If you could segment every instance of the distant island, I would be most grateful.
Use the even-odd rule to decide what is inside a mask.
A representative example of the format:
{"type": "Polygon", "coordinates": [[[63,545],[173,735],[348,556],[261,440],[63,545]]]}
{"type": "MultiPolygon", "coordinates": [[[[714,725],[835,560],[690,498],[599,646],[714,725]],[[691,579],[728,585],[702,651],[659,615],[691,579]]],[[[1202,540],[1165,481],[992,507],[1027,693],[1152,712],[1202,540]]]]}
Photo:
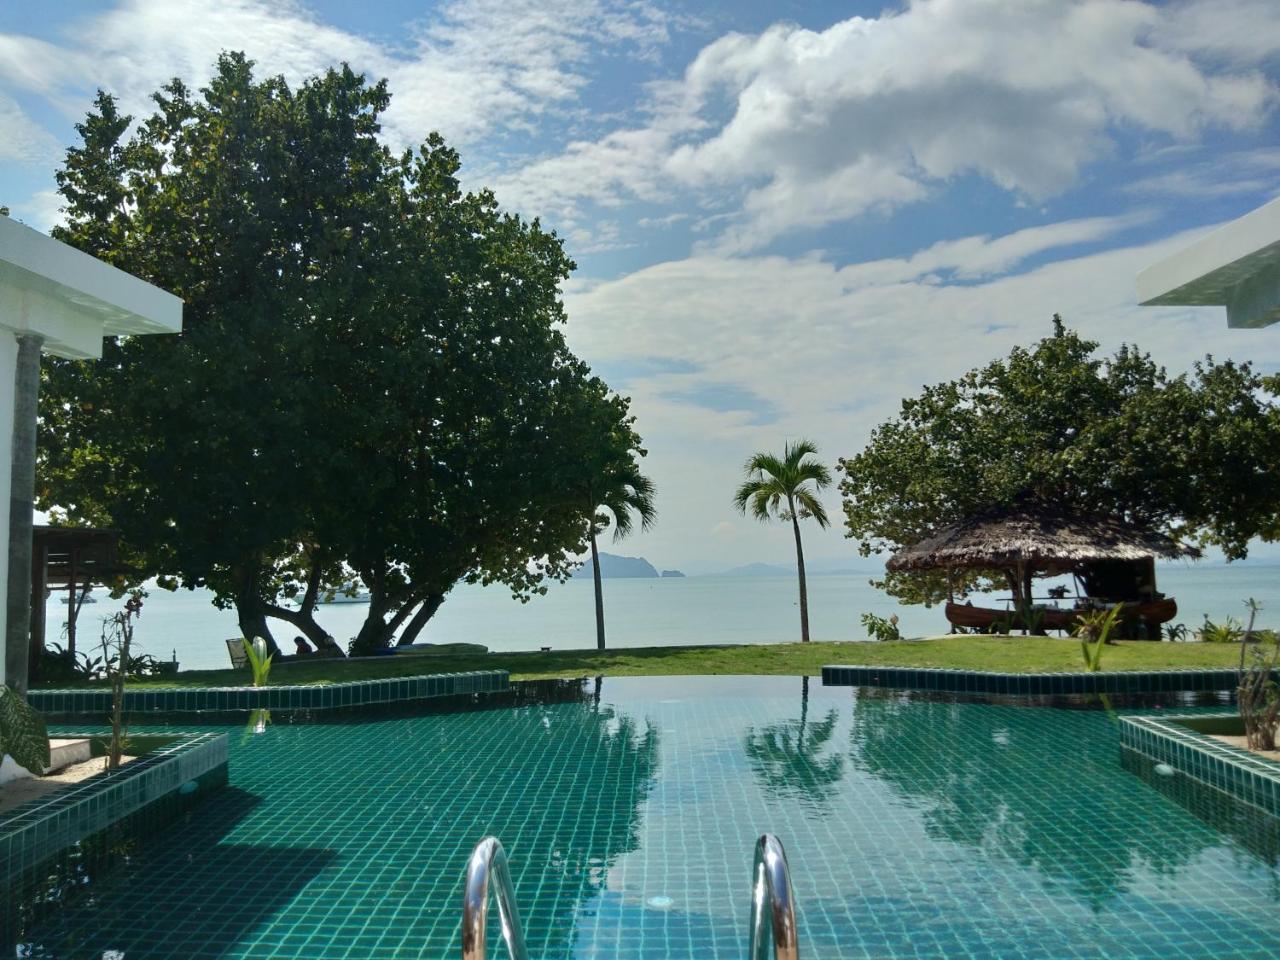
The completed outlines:
{"type": "MultiPolygon", "coordinates": [[[[679,570],[665,570],[661,573],[643,557],[627,557],[600,552],[601,579],[648,578],[682,578],[686,576],[679,570]]],[[[593,574],[593,564],[589,558],[586,563],[573,574],[573,578],[591,578],[593,574]]]]}
{"type": "Polygon", "coordinates": [[[682,571],[671,569],[673,570],[664,570],[660,573],[662,578],[685,578],[686,575],[682,571]]]}

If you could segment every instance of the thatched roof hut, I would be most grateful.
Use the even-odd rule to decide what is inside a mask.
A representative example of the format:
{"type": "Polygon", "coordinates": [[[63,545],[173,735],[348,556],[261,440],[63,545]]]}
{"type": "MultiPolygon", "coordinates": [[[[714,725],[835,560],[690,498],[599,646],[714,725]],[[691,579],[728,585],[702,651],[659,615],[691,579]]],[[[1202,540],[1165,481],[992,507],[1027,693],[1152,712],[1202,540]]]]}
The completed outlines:
{"type": "Polygon", "coordinates": [[[1042,506],[1020,506],[990,510],[946,527],[930,537],[895,553],[886,566],[891,571],[917,571],[929,569],[1002,569],[1025,568],[1052,574],[1071,571],[1082,565],[1106,561],[1139,561],[1158,558],[1198,557],[1200,552],[1157,532],[1135,527],[1109,518],[1069,513],[1042,506]]]}

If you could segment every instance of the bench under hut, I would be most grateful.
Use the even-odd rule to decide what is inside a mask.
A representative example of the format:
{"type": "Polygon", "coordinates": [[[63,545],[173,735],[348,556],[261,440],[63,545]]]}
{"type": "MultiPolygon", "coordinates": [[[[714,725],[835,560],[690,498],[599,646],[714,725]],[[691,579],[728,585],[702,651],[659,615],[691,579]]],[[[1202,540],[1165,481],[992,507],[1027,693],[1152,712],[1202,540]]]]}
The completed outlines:
{"type": "Polygon", "coordinates": [[[946,571],[949,588],[946,617],[953,626],[979,630],[1006,629],[1043,633],[1049,629],[1069,630],[1081,612],[1122,605],[1122,636],[1159,638],[1161,625],[1177,616],[1177,602],[1156,590],[1155,558],[1197,558],[1199,551],[1158,532],[1112,518],[1064,511],[1053,507],[1025,505],[991,509],[942,528],[929,537],[896,552],[885,565],[890,572],[946,571]],[[957,602],[952,585],[957,571],[982,571],[1007,581],[1011,595],[1005,610],[957,602]],[[1035,578],[1072,575],[1076,586],[1076,598],[1034,597],[1031,584],[1035,578]]]}

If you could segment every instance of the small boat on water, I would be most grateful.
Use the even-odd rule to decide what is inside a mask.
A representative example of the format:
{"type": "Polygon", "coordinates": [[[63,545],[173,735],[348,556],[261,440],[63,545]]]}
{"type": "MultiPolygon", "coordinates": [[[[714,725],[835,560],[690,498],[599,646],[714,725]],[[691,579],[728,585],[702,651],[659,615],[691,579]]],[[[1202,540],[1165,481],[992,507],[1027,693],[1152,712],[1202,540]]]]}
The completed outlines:
{"type": "MultiPolygon", "coordinates": [[[[93,596],[85,596],[81,598],[77,598],[77,605],[88,604],[94,604],[98,602],[93,596]]],[[[61,599],[61,603],[66,604],[70,604],[70,598],[62,597],[61,599]]]]}
{"type": "Polygon", "coordinates": [[[317,599],[317,604],[367,604],[371,602],[371,594],[367,589],[355,583],[351,583],[342,586],[333,591],[322,591],[317,599]]]}
{"type": "MultiPolygon", "coordinates": [[[[1021,618],[1014,610],[979,607],[973,605],[948,602],[945,608],[946,619],[955,626],[973,629],[989,629],[996,623],[1007,624],[1009,629],[1025,629],[1021,618]]],[[[1128,621],[1141,621],[1154,624],[1161,624],[1171,621],[1177,614],[1177,604],[1173,598],[1161,598],[1157,600],[1122,603],[1122,619],[1128,621]]],[[[1068,630],[1073,627],[1079,614],[1089,612],[1089,608],[1038,607],[1034,608],[1044,617],[1037,626],[1046,630],[1068,630]]]]}
{"type": "Polygon", "coordinates": [[[343,594],[336,594],[331,597],[323,597],[318,600],[318,603],[325,604],[367,604],[371,602],[371,596],[369,592],[363,590],[353,595],[343,594]]]}

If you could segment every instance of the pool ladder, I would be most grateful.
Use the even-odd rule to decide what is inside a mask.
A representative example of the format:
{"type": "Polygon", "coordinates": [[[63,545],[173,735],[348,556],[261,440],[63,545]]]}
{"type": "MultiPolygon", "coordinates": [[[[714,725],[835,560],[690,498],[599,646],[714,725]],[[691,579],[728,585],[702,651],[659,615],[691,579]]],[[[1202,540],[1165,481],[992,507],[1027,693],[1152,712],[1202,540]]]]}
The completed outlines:
{"type": "MultiPolygon", "coordinates": [[[[462,932],[462,960],[487,960],[486,935],[490,882],[492,878],[503,936],[510,960],[529,960],[516,905],[507,858],[499,840],[491,836],[484,839],[476,846],[468,862],[465,879],[462,932]]],[[[781,842],[771,834],[763,834],[755,844],[748,960],[769,960],[771,951],[775,960],[799,960],[794,898],[786,856],[781,842]]]]}

